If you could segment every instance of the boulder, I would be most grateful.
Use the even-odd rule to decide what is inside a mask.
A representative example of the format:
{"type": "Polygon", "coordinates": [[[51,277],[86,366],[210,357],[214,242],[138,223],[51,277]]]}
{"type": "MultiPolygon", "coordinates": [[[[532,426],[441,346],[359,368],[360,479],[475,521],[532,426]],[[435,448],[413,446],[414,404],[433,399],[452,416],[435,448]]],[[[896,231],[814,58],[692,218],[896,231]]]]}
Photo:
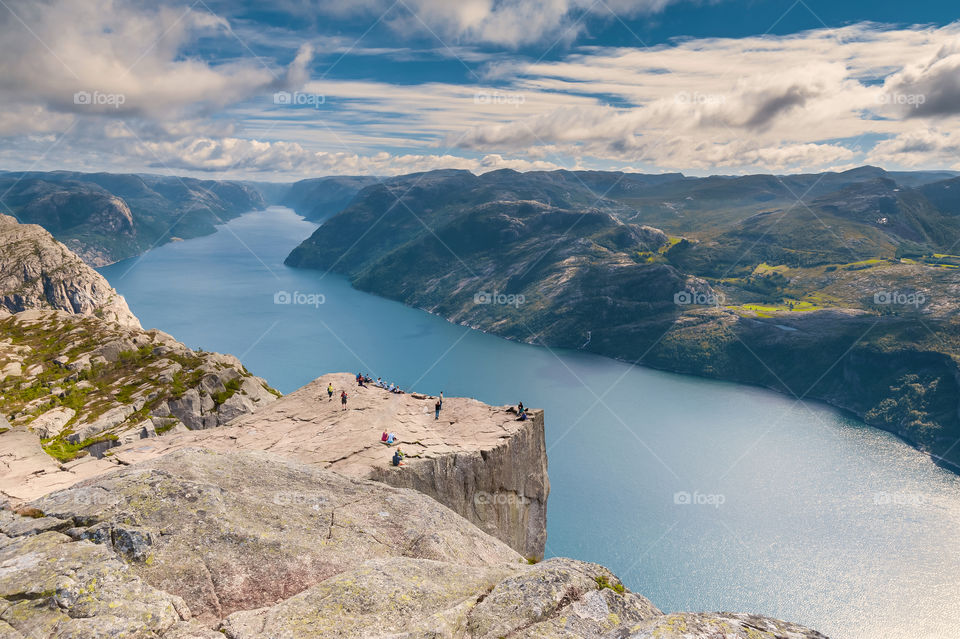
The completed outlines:
{"type": "Polygon", "coordinates": [[[68,407],[61,406],[49,410],[43,413],[30,423],[30,428],[42,439],[54,437],[60,433],[64,427],[75,415],[76,411],[68,407]]]}

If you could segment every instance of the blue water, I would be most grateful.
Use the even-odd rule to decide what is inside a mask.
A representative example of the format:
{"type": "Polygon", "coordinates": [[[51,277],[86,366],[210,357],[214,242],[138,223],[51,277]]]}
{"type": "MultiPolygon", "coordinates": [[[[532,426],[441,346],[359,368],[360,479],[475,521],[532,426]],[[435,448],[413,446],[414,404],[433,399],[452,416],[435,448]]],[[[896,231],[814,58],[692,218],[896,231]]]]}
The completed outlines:
{"type": "Polygon", "coordinates": [[[316,227],[285,208],[276,207],[231,221],[212,236],[162,246],[143,256],[101,269],[147,327],[158,327],[193,347],[235,354],[255,373],[286,393],[329,371],[362,371],[426,392],[473,396],[493,404],[523,403],[545,409],[551,483],[547,553],[603,563],[663,610],[719,610],[756,612],[805,623],[839,639],[960,638],[960,480],[902,442],[818,403],[800,403],[764,390],[653,371],[578,352],[553,351],[503,340],[356,290],[340,276],[283,267],[283,258],[316,227]],[[323,304],[274,304],[278,292],[297,293],[300,302],[323,300],[323,304]]]}

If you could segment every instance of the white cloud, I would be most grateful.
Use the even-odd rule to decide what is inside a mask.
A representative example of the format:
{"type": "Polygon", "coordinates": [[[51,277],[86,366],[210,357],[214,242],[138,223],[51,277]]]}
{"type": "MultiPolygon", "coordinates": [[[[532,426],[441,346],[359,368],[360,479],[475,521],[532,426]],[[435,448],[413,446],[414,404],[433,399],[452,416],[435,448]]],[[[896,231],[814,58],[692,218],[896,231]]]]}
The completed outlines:
{"type": "Polygon", "coordinates": [[[382,175],[393,175],[444,168],[466,169],[477,173],[506,168],[521,170],[553,170],[561,167],[549,162],[507,158],[497,154],[489,154],[479,158],[471,158],[442,154],[392,154],[381,152],[365,155],[345,151],[341,152],[311,151],[294,142],[271,142],[234,138],[186,138],[171,142],[138,142],[132,151],[143,159],[148,166],[177,170],[245,173],[276,173],[284,176],[349,175],[365,174],[382,175]]]}
{"type": "MultiPolygon", "coordinates": [[[[409,34],[433,36],[445,44],[455,45],[461,42],[476,42],[515,47],[546,42],[570,42],[586,28],[581,18],[584,14],[611,19],[615,16],[632,16],[661,12],[666,6],[682,0],[607,0],[601,3],[594,0],[405,0],[398,2],[391,0],[328,0],[309,7],[323,13],[339,16],[354,14],[379,17],[401,34],[409,34]]],[[[298,12],[303,8],[286,5],[284,10],[298,12]]]]}

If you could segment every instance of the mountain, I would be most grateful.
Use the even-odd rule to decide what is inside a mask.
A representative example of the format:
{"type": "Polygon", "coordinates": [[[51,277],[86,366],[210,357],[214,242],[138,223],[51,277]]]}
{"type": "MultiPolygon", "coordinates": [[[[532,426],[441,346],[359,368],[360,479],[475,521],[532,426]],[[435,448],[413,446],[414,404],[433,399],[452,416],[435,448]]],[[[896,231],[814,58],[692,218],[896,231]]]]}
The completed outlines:
{"type": "Polygon", "coordinates": [[[289,207],[309,220],[321,220],[333,216],[347,206],[357,193],[365,187],[380,182],[379,178],[364,176],[343,177],[335,176],[302,180],[290,185],[279,203],[289,207]]]}
{"type": "MultiPolygon", "coordinates": [[[[146,331],[99,275],[40,227],[0,217],[0,282],[8,289],[0,318],[0,588],[4,603],[0,634],[12,637],[155,637],[159,639],[412,636],[483,638],[533,635],[547,639],[615,639],[640,634],[671,639],[709,639],[719,634],[736,639],[826,639],[809,628],[757,615],[725,613],[663,613],[602,566],[563,558],[542,560],[546,537],[547,465],[543,411],[531,410],[528,420],[518,420],[515,407],[490,407],[468,398],[446,398],[440,420],[428,410],[435,398],[415,393],[397,395],[376,387],[354,387],[351,374],[326,375],[284,399],[231,356],[192,350],[158,330],[146,331]],[[379,430],[400,431],[407,454],[401,467],[389,464],[391,449],[377,440],[379,430]],[[327,383],[350,389],[350,410],[342,410],[322,392],[327,383]]],[[[609,251],[666,241],[653,229],[622,230],[608,214],[593,213],[584,226],[609,251]]],[[[570,211],[526,202],[541,234],[569,221],[570,211]]],[[[495,205],[481,208],[481,224],[506,213],[495,205]]]]}
{"type": "Polygon", "coordinates": [[[32,309],[53,309],[84,316],[96,316],[112,320],[124,326],[139,328],[140,324],[123,299],[100,274],[91,268],[65,246],[57,241],[42,226],[21,224],[10,216],[0,215],[0,297],[0,315],[32,309]]]}
{"type": "Polygon", "coordinates": [[[148,175],[57,172],[0,172],[0,206],[22,222],[40,224],[92,266],[100,266],[137,255],[155,246],[177,238],[184,239],[213,233],[216,225],[250,210],[263,208],[265,203],[259,191],[243,183],[148,175]]]}
{"type": "Polygon", "coordinates": [[[344,272],[357,287],[511,339],[553,347],[578,348],[655,367],[766,386],[798,397],[821,398],[899,435],[954,469],[960,469],[960,451],[952,445],[960,436],[960,301],[960,258],[949,253],[960,240],[960,226],[949,194],[956,178],[915,188],[903,187],[880,168],[866,167],[816,176],[664,177],[649,179],[590,175],[590,184],[607,188],[601,194],[569,172],[519,173],[504,170],[481,175],[451,171],[412,175],[362,189],[349,207],[328,220],[288,256],[287,265],[344,272]],[[798,203],[794,194],[806,191],[807,198],[798,203]]]}

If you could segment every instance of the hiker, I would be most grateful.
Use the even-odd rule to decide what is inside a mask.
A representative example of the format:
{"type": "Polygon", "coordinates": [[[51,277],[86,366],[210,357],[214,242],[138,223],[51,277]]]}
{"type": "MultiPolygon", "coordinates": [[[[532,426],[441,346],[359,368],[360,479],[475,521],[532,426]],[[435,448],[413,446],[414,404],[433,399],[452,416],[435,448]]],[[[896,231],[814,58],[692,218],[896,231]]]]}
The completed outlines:
{"type": "Polygon", "coordinates": [[[332,400],[333,394],[334,394],[334,390],[331,382],[328,386],[327,390],[328,394],[328,400],[332,400]]]}
{"type": "Polygon", "coordinates": [[[393,466],[397,467],[403,465],[402,461],[403,457],[399,449],[393,454],[392,462],[393,466]]]}
{"type": "Polygon", "coordinates": [[[443,400],[443,391],[441,391],[439,395],[439,399],[438,401],[440,408],[442,408],[443,400]]]}
{"type": "Polygon", "coordinates": [[[385,430],[382,434],[381,441],[382,443],[386,443],[388,439],[388,434],[385,430]]]}
{"type": "Polygon", "coordinates": [[[439,420],[439,416],[442,406],[442,400],[438,400],[435,405],[435,420],[439,420]]]}
{"type": "Polygon", "coordinates": [[[517,412],[520,413],[524,412],[524,406],[522,402],[523,401],[519,402],[517,409],[517,412]]]}
{"type": "Polygon", "coordinates": [[[342,406],[342,410],[347,410],[347,394],[345,390],[341,392],[341,396],[340,397],[342,406]]]}
{"type": "Polygon", "coordinates": [[[357,381],[359,387],[365,387],[364,382],[364,377],[362,373],[358,373],[356,377],[356,381],[357,381]]]}

